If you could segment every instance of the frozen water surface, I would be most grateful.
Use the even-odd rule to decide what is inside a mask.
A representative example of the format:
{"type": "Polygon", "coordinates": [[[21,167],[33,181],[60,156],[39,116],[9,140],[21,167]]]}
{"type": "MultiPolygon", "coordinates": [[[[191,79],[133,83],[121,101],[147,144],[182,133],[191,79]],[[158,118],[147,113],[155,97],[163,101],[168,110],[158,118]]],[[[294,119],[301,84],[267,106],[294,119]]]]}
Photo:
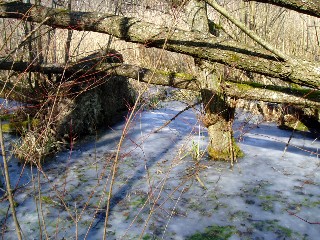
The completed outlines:
{"type": "MultiPolygon", "coordinates": [[[[234,129],[241,148],[246,155],[231,169],[229,163],[210,161],[204,153],[208,141],[206,131],[197,121],[198,110],[191,109],[183,113],[159,132],[154,132],[186,106],[181,102],[168,102],[165,107],[158,110],[139,112],[132,123],[121,148],[116,179],[110,204],[110,211],[107,230],[107,239],[185,239],[199,232],[205,232],[207,227],[216,226],[221,229],[225,226],[233,226],[229,239],[319,239],[320,229],[320,221],[320,182],[318,150],[320,146],[319,141],[307,133],[300,133],[278,129],[275,124],[262,122],[259,116],[250,117],[245,113],[238,111],[234,129]],[[200,161],[193,158],[198,150],[204,154],[200,161]]],[[[12,185],[16,186],[15,197],[18,217],[25,239],[40,239],[40,223],[43,237],[53,239],[102,239],[105,218],[106,203],[117,146],[125,123],[119,123],[96,138],[78,145],[71,151],[61,152],[53,159],[44,164],[41,172],[18,163],[16,159],[9,160],[12,185]]],[[[10,211],[8,215],[8,201],[3,195],[0,204],[0,216],[3,239],[16,239],[10,211]]]]}

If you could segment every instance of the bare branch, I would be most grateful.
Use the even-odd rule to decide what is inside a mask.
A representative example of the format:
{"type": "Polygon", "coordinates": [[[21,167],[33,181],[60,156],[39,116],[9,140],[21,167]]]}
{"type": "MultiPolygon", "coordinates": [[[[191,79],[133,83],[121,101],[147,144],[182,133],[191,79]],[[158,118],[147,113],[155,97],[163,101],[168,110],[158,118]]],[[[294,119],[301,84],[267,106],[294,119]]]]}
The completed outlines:
{"type": "Polygon", "coordinates": [[[246,1],[253,1],[265,3],[269,3],[277,6],[282,7],[296,11],[305,14],[317,17],[320,17],[320,5],[318,0],[270,0],[243,0],[246,1]]]}

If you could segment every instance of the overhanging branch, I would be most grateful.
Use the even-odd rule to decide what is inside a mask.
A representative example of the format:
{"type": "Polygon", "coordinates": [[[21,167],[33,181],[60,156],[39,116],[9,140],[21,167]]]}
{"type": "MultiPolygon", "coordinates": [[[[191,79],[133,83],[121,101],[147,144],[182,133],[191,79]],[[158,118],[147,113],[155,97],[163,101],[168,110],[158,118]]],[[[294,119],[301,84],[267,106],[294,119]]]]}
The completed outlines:
{"type": "Polygon", "coordinates": [[[305,14],[317,17],[320,17],[320,7],[319,0],[244,0],[247,1],[254,1],[258,2],[267,3],[282,7],[296,11],[305,14]]]}
{"type": "Polygon", "coordinates": [[[67,10],[56,9],[17,2],[0,2],[0,18],[14,18],[41,23],[45,18],[50,17],[44,24],[54,27],[84,31],[90,31],[106,33],[129,42],[141,43],[149,47],[164,48],[170,51],[182,53],[198,58],[220,63],[243,70],[261,74],[306,86],[320,89],[320,65],[317,63],[298,60],[294,60],[287,63],[280,61],[273,55],[264,50],[252,48],[237,42],[229,41],[223,38],[216,37],[195,32],[190,32],[179,29],[171,29],[157,26],[151,23],[144,22],[137,19],[100,13],[88,12],[71,12],[67,10]]]}

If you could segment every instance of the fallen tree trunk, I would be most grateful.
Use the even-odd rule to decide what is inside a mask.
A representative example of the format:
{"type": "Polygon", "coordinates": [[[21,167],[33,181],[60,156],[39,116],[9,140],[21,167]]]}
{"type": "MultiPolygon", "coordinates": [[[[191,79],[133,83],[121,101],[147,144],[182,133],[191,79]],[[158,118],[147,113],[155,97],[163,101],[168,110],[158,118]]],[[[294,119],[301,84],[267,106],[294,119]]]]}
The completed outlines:
{"type": "Polygon", "coordinates": [[[309,1],[303,0],[244,0],[247,1],[254,1],[259,2],[272,4],[277,6],[282,7],[296,11],[305,14],[317,17],[320,17],[320,5],[318,0],[307,0],[309,1]]]}
{"type": "MultiPolygon", "coordinates": [[[[143,82],[157,85],[168,86],[195,91],[201,91],[201,85],[197,78],[189,74],[169,72],[158,70],[154,70],[126,64],[100,63],[101,64],[92,65],[85,63],[81,63],[65,65],[61,64],[32,64],[25,62],[10,62],[9,61],[0,63],[0,69],[5,70],[12,70],[22,72],[40,72],[46,74],[61,74],[63,73],[71,75],[76,72],[80,82],[79,74],[87,75],[90,74],[116,75],[131,78],[143,82]]],[[[283,103],[307,107],[320,107],[320,92],[309,89],[298,89],[252,83],[240,83],[227,81],[224,90],[227,96],[235,98],[250,100],[257,100],[276,103],[283,103]]],[[[0,85],[5,86],[5,82],[0,82],[0,85]]],[[[9,91],[14,86],[10,86],[9,91]]]]}
{"type": "Polygon", "coordinates": [[[17,2],[0,2],[0,18],[9,18],[24,19],[28,21],[41,23],[47,18],[44,24],[49,26],[76,30],[81,31],[90,31],[106,33],[129,42],[141,43],[149,47],[163,48],[170,51],[182,53],[198,58],[220,63],[243,70],[261,74],[306,86],[320,89],[320,65],[316,63],[293,59],[290,63],[278,61],[276,57],[264,50],[252,48],[237,42],[227,41],[226,39],[196,32],[190,32],[178,29],[171,29],[163,27],[158,27],[151,23],[144,22],[137,19],[100,13],[88,12],[71,12],[67,10],[56,9],[17,2]]]}
{"type": "MultiPolygon", "coordinates": [[[[27,62],[0,62],[0,70],[10,70],[22,72],[39,72],[45,74],[63,74],[71,75],[76,73],[78,78],[80,79],[79,74],[86,74],[84,75],[93,74],[116,75],[128,77],[139,81],[157,85],[170,86],[177,88],[186,89],[196,91],[200,91],[200,84],[195,77],[189,74],[176,73],[163,71],[159,70],[152,70],[136,66],[125,64],[120,64],[104,63],[98,64],[91,66],[85,63],[64,65],[62,64],[31,64],[27,62]]],[[[5,84],[4,82],[0,82],[3,87],[5,84]]]]}

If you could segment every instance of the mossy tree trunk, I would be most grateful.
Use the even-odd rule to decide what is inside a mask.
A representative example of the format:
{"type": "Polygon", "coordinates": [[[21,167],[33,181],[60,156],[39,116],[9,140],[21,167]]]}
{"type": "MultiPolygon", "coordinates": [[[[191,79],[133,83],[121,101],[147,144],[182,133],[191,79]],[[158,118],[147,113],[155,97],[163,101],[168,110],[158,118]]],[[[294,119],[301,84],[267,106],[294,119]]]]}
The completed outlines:
{"type": "MultiPolygon", "coordinates": [[[[233,138],[233,133],[232,126],[234,118],[235,108],[231,101],[227,101],[227,97],[224,90],[225,84],[222,78],[219,82],[218,75],[211,73],[204,79],[203,84],[203,88],[201,92],[202,98],[203,103],[205,111],[205,115],[203,121],[208,130],[209,140],[208,153],[211,158],[215,160],[231,160],[232,164],[235,160],[235,159],[241,156],[242,154],[239,148],[235,142],[233,138]]],[[[204,66],[204,63],[201,64],[204,66]]]]}
{"type": "MultiPolygon", "coordinates": [[[[232,125],[234,114],[234,107],[228,104],[223,88],[224,83],[222,79],[218,79],[218,77],[214,70],[213,64],[203,60],[195,59],[198,67],[199,74],[201,75],[202,89],[201,93],[204,107],[205,110],[204,123],[208,130],[209,139],[208,154],[215,160],[231,160],[233,162],[236,157],[238,157],[238,148],[233,140],[232,125]]],[[[186,4],[187,20],[191,31],[198,31],[209,35],[209,22],[207,17],[206,2],[195,0],[191,0],[186,4]]]]}
{"type": "MultiPolygon", "coordinates": [[[[31,62],[23,62],[4,61],[0,63],[0,70],[11,70],[21,72],[40,72],[44,74],[66,74],[71,75],[75,73],[90,74],[98,73],[110,76],[111,75],[123,76],[140,81],[156,85],[169,86],[176,88],[192,90],[193,91],[201,91],[200,76],[195,76],[185,73],[165,72],[167,71],[149,69],[137,66],[119,63],[103,63],[97,64],[97,62],[90,63],[86,62],[70,63],[66,66],[65,64],[34,64],[31,62]]],[[[261,84],[254,82],[232,82],[229,80],[225,82],[224,92],[229,98],[238,99],[255,100],[274,103],[281,103],[303,107],[320,108],[320,91],[316,91],[312,89],[302,88],[293,88],[261,84]]],[[[3,90],[2,96],[14,100],[31,103],[38,100],[37,96],[31,96],[30,88],[12,84],[0,80],[0,86],[3,90]]],[[[219,79],[212,78],[212,81],[219,81],[219,79]]]]}

